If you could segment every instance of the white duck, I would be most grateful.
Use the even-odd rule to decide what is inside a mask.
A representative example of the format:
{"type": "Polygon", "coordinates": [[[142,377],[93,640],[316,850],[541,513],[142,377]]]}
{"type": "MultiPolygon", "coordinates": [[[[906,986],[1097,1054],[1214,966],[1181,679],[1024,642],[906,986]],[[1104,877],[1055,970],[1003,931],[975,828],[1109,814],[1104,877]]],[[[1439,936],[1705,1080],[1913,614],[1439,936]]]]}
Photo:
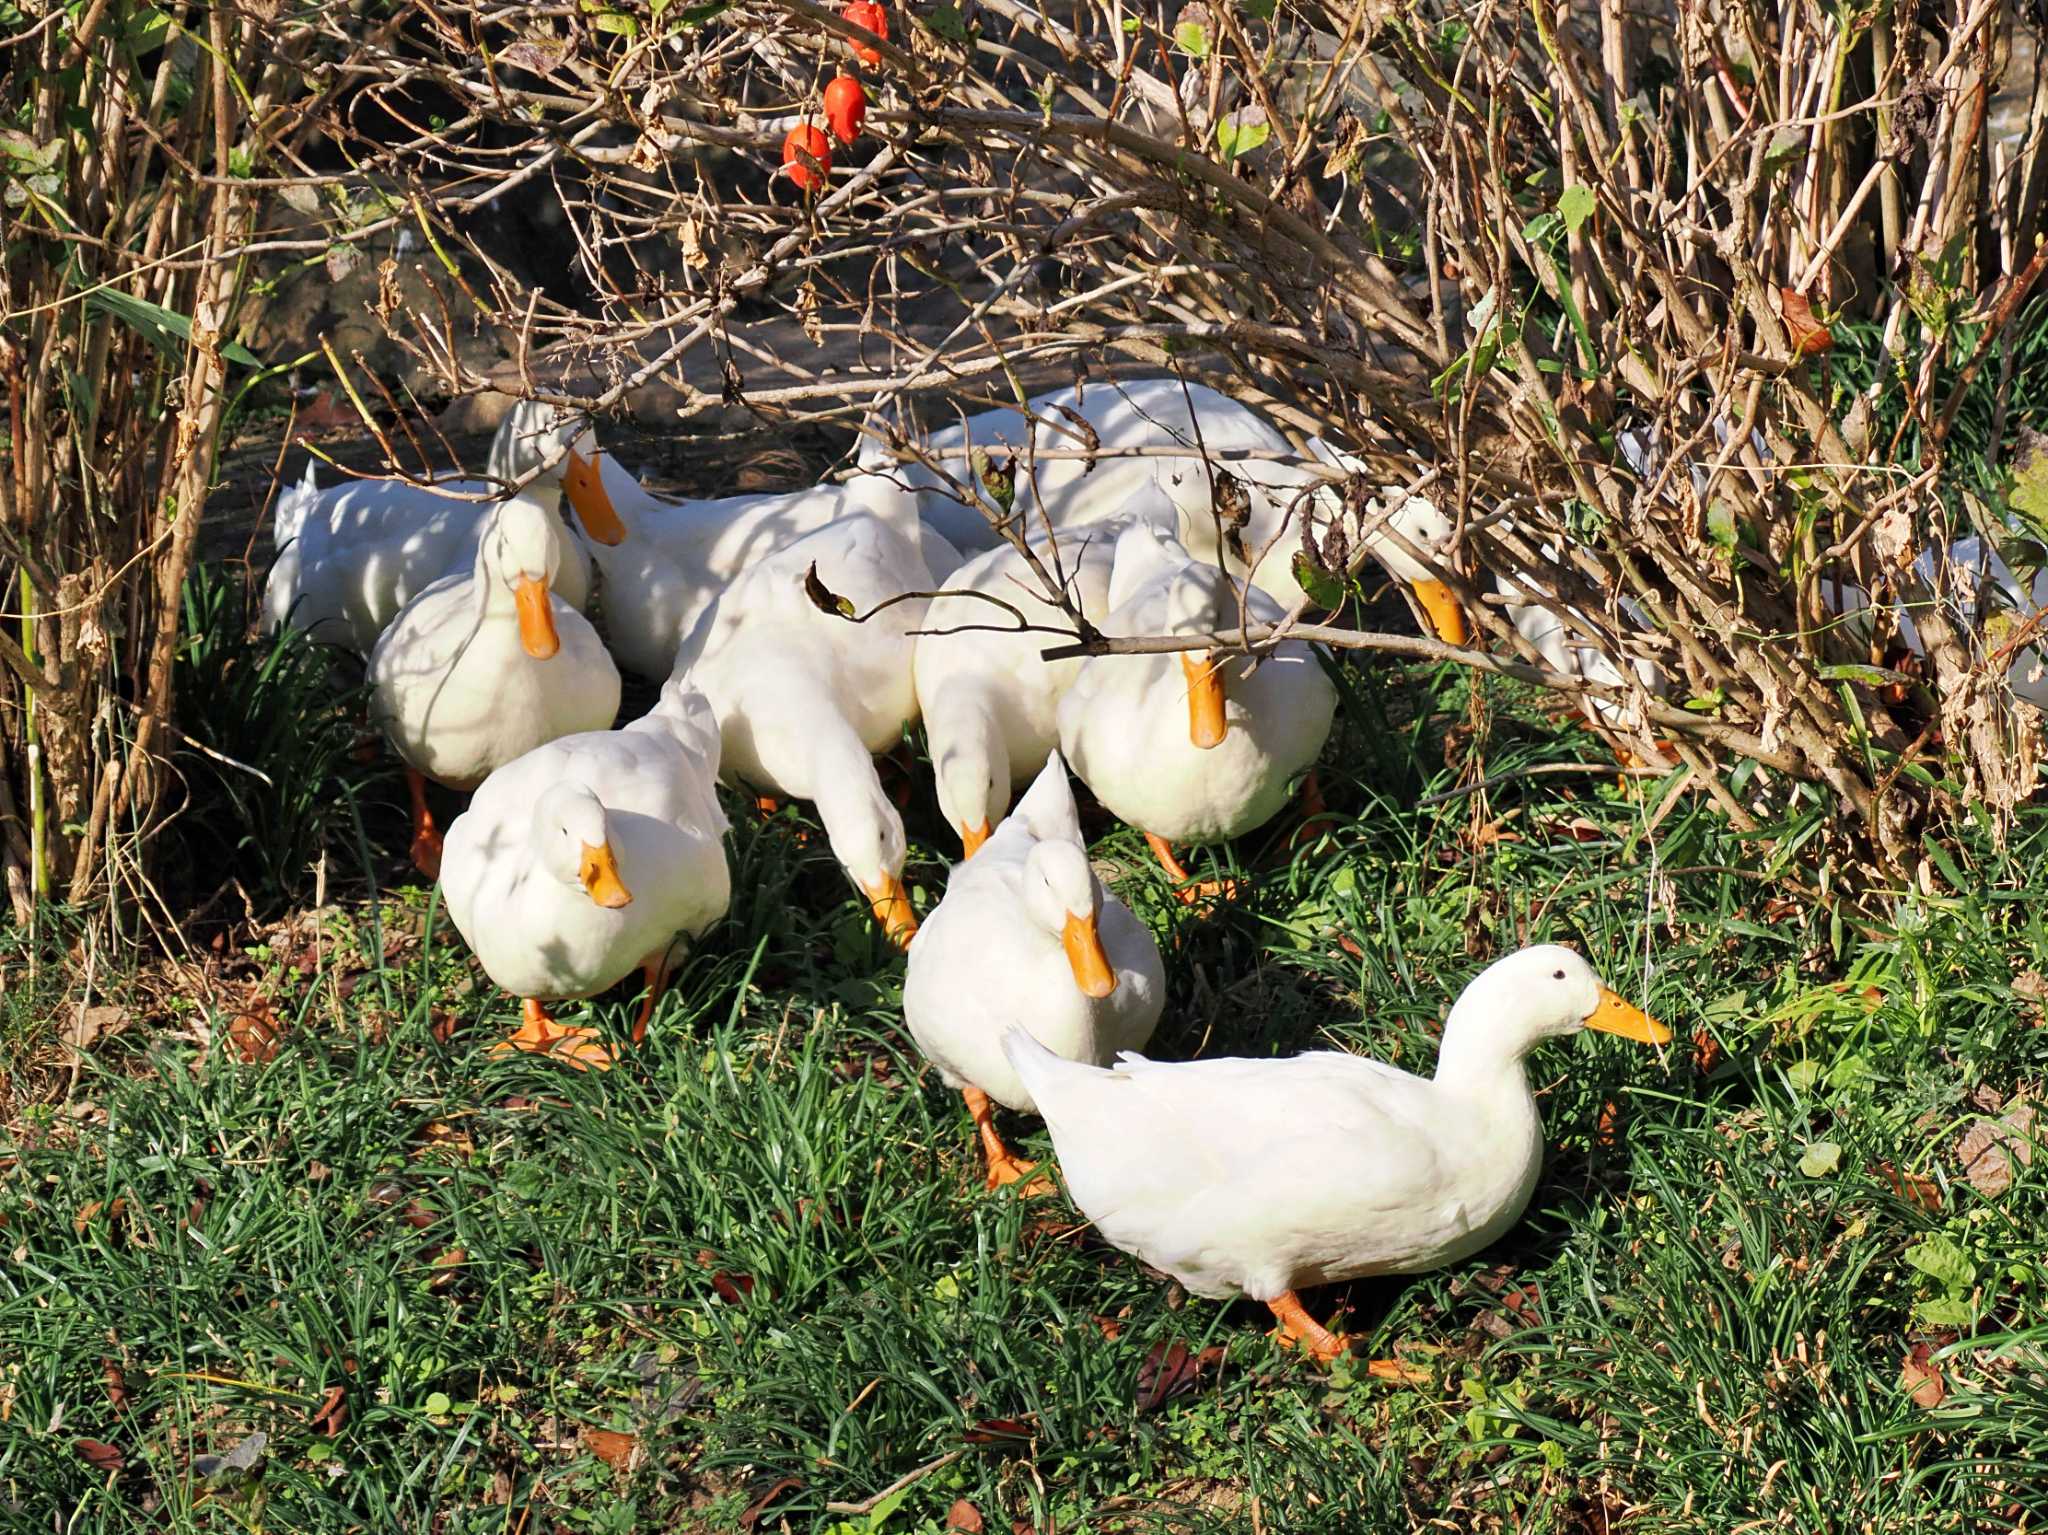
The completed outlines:
{"type": "Polygon", "coordinates": [[[396,480],[359,480],[321,492],[309,464],[305,481],[278,498],[273,536],[279,552],[265,583],[265,627],[275,630],[287,622],[325,641],[366,655],[402,606],[431,582],[470,569],[499,483],[516,481],[550,458],[557,460],[525,489],[550,509],[550,535],[557,544],[557,595],[579,611],[587,604],[591,582],[584,546],[552,511],[565,489],[583,527],[596,542],[616,541],[621,532],[587,466],[595,442],[542,425],[553,413],[524,403],[509,413],[491,447],[487,480],[449,478],[430,488],[396,480]]]}
{"type": "Polygon", "coordinates": [[[953,869],[946,892],[910,945],[902,997],[908,1030],[947,1086],[962,1090],[985,1151],[989,1188],[1023,1177],[1033,1166],[1007,1150],[993,1125],[991,1100],[1021,1113],[1035,1110],[1031,1095],[1003,1052],[1004,1035],[1017,1026],[1060,1057],[1100,1065],[1149,1041],[1164,1004],[1164,971],[1155,939],[1122,903],[1106,893],[1090,866],[1064,764],[1054,751],[1025,797],[972,860],[953,869]]]}
{"type": "Polygon", "coordinates": [[[1602,984],[1589,964],[1572,950],[1543,944],[1498,960],[1467,986],[1445,1022],[1436,1076],[1423,1079],[1376,1060],[1328,1051],[1288,1058],[1159,1063],[1129,1055],[1112,1070],[1064,1060],[1018,1029],[1007,1035],[1005,1049],[1046,1121],[1069,1193],[1106,1239],[1205,1297],[1247,1296],[1271,1307],[1285,1343],[1300,1341],[1319,1359],[1332,1359],[1346,1347],[1302,1308],[1298,1290],[1366,1275],[1416,1273],[1454,1262],[1492,1243],[1521,1217],[1539,1178],[1544,1133],[1522,1060],[1541,1041],[1592,1028],[1659,1045],[1671,1034],[1602,984]]]}
{"type": "MultiPolygon", "coordinates": [[[[1255,658],[1194,650],[1160,654],[1108,654],[1088,658],[1059,704],[1060,748],[1073,769],[1112,813],[1143,832],[1163,867],[1179,882],[1189,878],[1171,851],[1174,843],[1201,845],[1224,841],[1264,824],[1285,804],[1291,779],[1313,764],[1332,726],[1337,693],[1309,646],[1289,640],[1255,658]]],[[[1239,622],[1238,589],[1217,567],[1193,560],[1179,544],[1142,522],[1126,530],[1117,542],[1105,634],[1124,636],[1188,635],[1234,630],[1239,622]]],[[[1275,601],[1254,587],[1244,594],[1250,622],[1277,622],[1283,615],[1275,601]]]]}
{"type": "Polygon", "coordinates": [[[813,533],[749,565],[702,616],[678,649],[674,673],[703,691],[721,724],[723,774],[764,794],[815,801],[834,855],[864,895],[892,941],[907,943],[917,924],[901,876],[906,847],[901,817],[883,789],[872,757],[896,743],[917,714],[912,672],[915,630],[923,619],[924,599],[898,603],[857,624],[821,610],[805,590],[812,569],[825,589],[863,613],[889,598],[930,588],[930,577],[915,532],[863,511],[813,533]]]}
{"type": "Polygon", "coordinates": [[[413,799],[415,863],[430,876],[437,872],[441,840],[426,809],[424,778],[458,789],[474,788],[495,769],[558,736],[609,727],[620,701],[620,676],[590,623],[551,591],[560,563],[559,517],[540,499],[522,492],[497,505],[483,530],[471,571],[432,583],[411,600],[384,632],[369,657],[372,711],[406,764],[413,799]]]}
{"type": "MultiPolygon", "coordinates": [[[[942,814],[961,837],[971,859],[1010,806],[1013,789],[1030,779],[1059,742],[1058,701],[1080,671],[1082,657],[1046,661],[1042,652],[1060,642],[1058,630],[1071,630],[1072,620],[1044,595],[1041,581],[1019,550],[1007,543],[969,560],[944,581],[948,593],[984,592],[1006,606],[967,595],[944,595],[931,600],[916,644],[915,678],[942,814]]],[[[1122,521],[1087,525],[1055,540],[1032,540],[1034,556],[1088,621],[1098,625],[1107,617],[1116,543],[1122,521]]],[[[1130,513],[1141,518],[1165,500],[1156,487],[1141,487],[1130,513]]]]}
{"type": "MultiPolygon", "coordinates": [[[[1531,583],[1496,575],[1496,589],[1509,601],[1503,612],[1551,670],[1574,679],[1618,688],[1631,679],[1644,698],[1663,698],[1668,691],[1668,680],[1662,668],[1646,657],[1623,657],[1629,669],[1626,675],[1608,650],[1562,616],[1557,606],[1538,600],[1531,583]]],[[[1638,703],[1588,697],[1581,699],[1582,712],[1594,723],[1641,738],[1648,724],[1638,703]]],[[[1636,629],[1652,629],[1648,615],[1634,600],[1624,597],[1618,603],[1622,614],[1636,629]]],[[[1593,628],[1580,608],[1566,606],[1564,610],[1593,628]]],[[[1545,545],[1545,556],[1554,558],[1551,546],[1545,545]]]]}
{"type": "MultiPolygon", "coordinates": [[[[1013,408],[988,412],[930,434],[927,446],[946,455],[936,460],[971,496],[966,505],[920,462],[896,465],[878,438],[865,438],[858,459],[865,480],[914,493],[923,519],[964,552],[987,551],[1000,541],[983,508],[995,506],[966,453],[980,446],[1017,473],[1014,509],[1025,512],[1024,530],[1068,529],[1120,513],[1141,486],[1156,486],[1172,505],[1162,524],[1195,554],[1252,581],[1289,609],[1306,598],[1292,568],[1299,543],[1297,505],[1312,500],[1321,519],[1342,515],[1342,496],[1327,476],[1301,458],[1285,436],[1250,409],[1207,387],[1171,378],[1105,381],[1048,392],[1027,401],[1030,418],[1013,408]],[[1216,511],[1236,498],[1220,492],[1226,474],[1244,494],[1243,522],[1233,530],[1220,524],[1216,511]],[[1156,451],[1134,456],[1066,457],[1056,455],[1143,448],[1156,451]]],[[[1427,499],[1407,496],[1386,524],[1399,538],[1378,530],[1364,543],[1393,575],[1413,586],[1435,633],[1452,644],[1465,642],[1464,616],[1432,565],[1449,544],[1450,525],[1427,499]]],[[[1308,447],[1325,465],[1349,473],[1363,470],[1362,463],[1315,438],[1308,447]]]]}
{"type": "Polygon", "coordinates": [[[609,1065],[611,1056],[588,1027],[557,1027],[543,1004],[597,995],[639,967],[648,988],[631,1038],[641,1041],[672,960],[727,910],[731,877],[722,840],[728,825],[716,797],[719,744],[718,726],[704,696],[672,681],[650,714],[617,730],[560,736],[499,768],[488,777],[446,833],[440,880],[449,914],[493,982],[524,1002],[524,1026],[498,1047],[555,1054],[579,1067],[609,1065]]]}

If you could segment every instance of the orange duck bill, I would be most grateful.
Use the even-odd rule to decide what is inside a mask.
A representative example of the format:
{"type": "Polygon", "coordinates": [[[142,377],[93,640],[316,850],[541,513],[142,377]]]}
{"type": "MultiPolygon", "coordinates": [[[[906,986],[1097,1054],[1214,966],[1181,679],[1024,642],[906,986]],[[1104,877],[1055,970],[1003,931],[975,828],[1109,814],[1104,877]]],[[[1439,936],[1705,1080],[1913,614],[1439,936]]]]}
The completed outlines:
{"type": "Polygon", "coordinates": [[[1098,999],[1106,998],[1116,990],[1117,979],[1100,939],[1096,916],[1068,913],[1062,935],[1063,947],[1077,986],[1087,996],[1098,999]]]}
{"type": "Polygon", "coordinates": [[[1435,637],[1444,643],[1461,646],[1467,643],[1469,630],[1462,606],[1448,586],[1437,580],[1422,580],[1411,583],[1411,587],[1435,637]]]}
{"type": "Polygon", "coordinates": [[[907,948],[918,929],[918,924],[906,889],[899,875],[885,874],[872,885],[863,884],[862,889],[869,899],[874,917],[882,926],[887,937],[900,948],[907,948]]]}
{"type": "Polygon", "coordinates": [[[1601,987],[1599,1005],[1585,1021],[1586,1027],[1644,1043],[1661,1046],[1670,1042],[1673,1036],[1670,1030],[1606,987],[1601,987]]]}
{"type": "Polygon", "coordinates": [[[521,642],[526,653],[534,659],[549,659],[557,653],[560,644],[554,621],[549,585],[545,579],[521,577],[514,588],[521,642]]]}
{"type": "Polygon", "coordinates": [[[626,530],[603,485],[598,454],[586,460],[572,447],[568,452],[563,487],[574,513],[588,536],[602,545],[616,546],[626,538],[626,530]]]}
{"type": "Polygon", "coordinates": [[[594,903],[606,909],[620,909],[630,904],[632,895],[621,879],[614,852],[607,841],[596,845],[582,844],[579,871],[580,882],[594,903]]]}
{"type": "Polygon", "coordinates": [[[963,859],[972,859],[993,833],[990,819],[985,818],[978,826],[961,826],[960,831],[964,850],[963,859]]]}
{"type": "Polygon", "coordinates": [[[1205,653],[1182,652],[1181,663],[1187,688],[1190,740],[1198,749],[1211,749],[1221,744],[1227,733],[1224,686],[1220,666],[1205,653]]]}

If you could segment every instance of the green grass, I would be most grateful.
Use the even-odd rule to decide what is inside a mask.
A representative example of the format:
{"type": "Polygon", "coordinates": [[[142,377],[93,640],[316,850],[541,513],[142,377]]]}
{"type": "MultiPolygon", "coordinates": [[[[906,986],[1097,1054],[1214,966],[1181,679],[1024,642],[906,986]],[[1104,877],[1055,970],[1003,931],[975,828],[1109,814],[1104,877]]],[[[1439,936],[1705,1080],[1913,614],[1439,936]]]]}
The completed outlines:
{"type": "MultiPolygon", "coordinates": [[[[1903,899],[1889,937],[1868,938],[1726,869],[1754,860],[1702,802],[1625,799],[1608,777],[1524,780],[1474,800],[1413,808],[1465,696],[1458,678],[1357,667],[1324,778],[1343,825],[1285,862],[1279,825],[1219,859],[1257,873],[1251,896],[1206,918],[1173,903],[1133,834],[1105,831],[1096,850],[1167,950],[1171,1002],[1153,1051],[1165,1057],[1342,1046],[1429,1070],[1435,1024],[1485,959],[1528,940],[1571,940],[1680,1033],[1667,1054],[1591,1035],[1535,1056],[1551,1151],[1530,1217],[1501,1244],[1448,1272],[1310,1297],[1420,1383],[1310,1367],[1267,1343],[1263,1308],[1187,1300],[1083,1229],[1063,1200],[984,1195],[965,1112],[922,1071],[898,1019],[901,967],[801,819],[734,817],[735,903],[664,999],[646,1048],[608,1077],[584,1077],[482,1048],[512,1022],[421,889],[389,889],[325,914],[317,952],[280,935],[240,956],[289,1026],[274,1061],[239,1062],[217,1017],[208,1049],[164,1031],[130,1030],[89,1060],[69,1100],[27,1113],[0,1182],[0,1528],[81,1532],[939,1531],[960,1498],[994,1531],[1405,1531],[1433,1518],[1456,1530],[2005,1530],[2048,1509],[2031,1457],[2048,1422],[2043,1176],[2028,1167],[1995,1199],[1961,1179],[1953,1149],[1983,1088],[2010,1095],[2048,1070],[2048,1039],[2013,978],[2048,959],[2036,878],[2048,822],[2023,821],[2003,849],[1960,848],[1959,895],[1903,899]],[[1222,1350],[1177,1396],[1141,1403],[1141,1383],[1171,1347],[1222,1350]],[[1900,1389],[1901,1359],[1927,1343],[1946,1394],[1930,1409],[1900,1389]],[[260,1430],[261,1476],[193,1471],[260,1430]],[[944,1459],[871,1516],[828,1513],[944,1459]],[[592,1428],[636,1436],[625,1468],[592,1454],[592,1428]],[[116,1447],[119,1472],[88,1465],[79,1438],[116,1447]],[[347,1421],[317,1420],[338,1387],[347,1421]],[[1701,1072],[1696,1030],[1722,1053],[1701,1072]]],[[[1496,691],[1489,770],[1598,753],[1496,691]]],[[[936,898],[943,846],[924,785],[913,818],[920,903],[936,898]]],[[[622,1030],[634,1000],[621,992],[594,1010],[622,1030]]]]}

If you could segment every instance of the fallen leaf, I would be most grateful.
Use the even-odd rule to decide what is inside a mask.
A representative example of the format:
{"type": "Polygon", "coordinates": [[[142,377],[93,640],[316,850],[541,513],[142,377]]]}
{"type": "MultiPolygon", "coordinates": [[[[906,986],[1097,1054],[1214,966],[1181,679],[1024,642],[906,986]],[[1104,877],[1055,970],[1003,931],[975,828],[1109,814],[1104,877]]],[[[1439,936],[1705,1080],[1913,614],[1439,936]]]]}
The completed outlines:
{"type": "Polygon", "coordinates": [[[193,1457],[191,1464],[192,1472],[215,1486],[224,1486],[238,1483],[256,1473],[263,1462],[268,1436],[260,1430],[247,1436],[223,1456],[201,1455],[193,1457]]]}
{"type": "Polygon", "coordinates": [[[228,1031],[229,1039],[237,1059],[246,1066],[266,1064],[275,1059],[280,1049],[281,1028],[266,1010],[240,1013],[231,1021],[228,1031]]]}
{"type": "Polygon", "coordinates": [[[1175,1340],[1169,1343],[1155,1344],[1139,1368],[1136,1381],[1136,1410],[1141,1415],[1156,1411],[1172,1398],[1192,1392],[1198,1386],[1202,1370],[1222,1363],[1224,1349],[1216,1345],[1192,1355],[1183,1342],[1175,1340]]]}
{"type": "Polygon", "coordinates": [[[88,1006],[69,1012],[63,1019],[60,1038],[69,1058],[80,1057],[100,1039],[118,1032],[127,1020],[127,1010],[119,1006],[88,1006]]]}
{"type": "Polygon", "coordinates": [[[330,1437],[338,1435],[346,1424],[348,1416],[346,1387],[338,1385],[329,1389],[319,1406],[309,1419],[309,1427],[330,1437]]]}
{"type": "Polygon", "coordinates": [[[615,1469],[623,1471],[628,1468],[639,1448],[637,1435],[609,1430],[585,1427],[579,1431],[579,1440],[583,1447],[615,1469]]]}
{"type": "Polygon", "coordinates": [[[1965,1176],[1981,1196],[1994,1199],[2010,1187],[2016,1167],[2024,1167],[2030,1164],[2033,1148],[2031,1131],[2034,1115],[2033,1104],[2021,1099],[1996,1121],[1981,1120],[1971,1126],[1957,1146],[1956,1154],[1965,1176]]]}
{"type": "Polygon", "coordinates": [[[120,1471],[125,1463],[124,1453],[116,1445],[93,1439],[81,1438],[74,1441],[73,1450],[95,1470],[112,1473],[120,1471]]]}
{"type": "Polygon", "coordinates": [[[452,1010],[436,1009],[432,1012],[430,1026],[430,1036],[438,1044],[446,1045],[452,1040],[458,1025],[457,1015],[452,1010]]]}
{"type": "Polygon", "coordinates": [[[1091,1318],[1105,1341],[1115,1341],[1120,1335],[1122,1328],[1122,1322],[1116,1318],[1097,1314],[1091,1318]]]}
{"type": "Polygon", "coordinates": [[[438,1119],[427,1123],[420,1131],[414,1154],[418,1156],[437,1149],[451,1152],[465,1159],[473,1156],[475,1149],[474,1141],[457,1125],[438,1119]]]}
{"type": "Polygon", "coordinates": [[[93,1201],[83,1207],[73,1221],[75,1234],[82,1235],[98,1216],[104,1211],[110,1227],[124,1215],[128,1205],[124,1198],[117,1197],[109,1203],[102,1201],[93,1201]]]}
{"type": "Polygon", "coordinates": [[[129,1396],[124,1372],[118,1362],[112,1358],[102,1359],[103,1377],[110,1406],[117,1412],[121,1411],[127,1403],[129,1396]]]}
{"type": "Polygon", "coordinates": [[[1708,1028],[1703,1027],[1693,1032],[1692,1039],[1695,1068],[1703,1074],[1712,1072],[1723,1058],[1724,1052],[1718,1040],[1708,1028]]]}
{"type": "Polygon", "coordinates": [[[1032,1424],[1025,1420],[1013,1419],[988,1419],[978,1421],[962,1434],[963,1442],[969,1444],[990,1444],[1010,1440],[1030,1440],[1036,1432],[1032,1424]]]}
{"type": "Polygon", "coordinates": [[[712,1274],[712,1284],[719,1296],[729,1304],[741,1304],[753,1291],[755,1284],[753,1276],[746,1274],[732,1274],[722,1269],[712,1274]]]}
{"type": "Polygon", "coordinates": [[[802,1480],[793,1476],[785,1476],[771,1483],[766,1489],[756,1496],[741,1515],[738,1522],[741,1528],[751,1530],[757,1525],[771,1504],[788,1492],[801,1489],[805,1485],[802,1480]]]}
{"type": "Polygon", "coordinates": [[[1810,1178],[1821,1178],[1831,1176],[1839,1169],[1842,1158],[1842,1150],[1839,1144],[1829,1141],[1818,1141],[1808,1145],[1798,1162],[1799,1172],[1810,1178]]]}
{"type": "Polygon", "coordinates": [[[1596,1123],[1595,1142],[1604,1147],[1611,1147],[1617,1144],[1619,1111],[1616,1103],[1610,1099],[1602,1104],[1596,1123]]]}
{"type": "Polygon", "coordinates": [[[1945,1380],[1938,1366],[1932,1362],[1932,1347],[1924,1341],[1911,1344],[1904,1356],[1900,1384],[1915,1404],[1924,1409],[1931,1410],[1939,1406],[1945,1397],[1945,1380]]]}
{"type": "Polygon", "coordinates": [[[1889,1163],[1878,1163],[1875,1169],[1898,1197],[1928,1213],[1937,1213],[1943,1205],[1938,1185],[1928,1177],[1895,1167],[1889,1163]]]}
{"type": "Polygon", "coordinates": [[[1832,333],[1814,314],[1810,302],[1804,294],[1790,287],[1780,287],[1781,312],[1796,356],[1818,355],[1831,349],[1833,345],[1832,333]]]}
{"type": "Polygon", "coordinates": [[[2011,988],[2015,995],[2027,1003],[2024,1013],[2027,1022],[2034,1027],[2042,1026],[2044,1014],[2043,1003],[2048,1000],[2048,981],[2031,968],[2015,977],[2011,984],[2011,988]]]}
{"type": "Polygon", "coordinates": [[[977,1507],[965,1498],[960,1498],[952,1505],[947,1514],[944,1528],[948,1535],[983,1535],[985,1528],[984,1521],[977,1507]]]}

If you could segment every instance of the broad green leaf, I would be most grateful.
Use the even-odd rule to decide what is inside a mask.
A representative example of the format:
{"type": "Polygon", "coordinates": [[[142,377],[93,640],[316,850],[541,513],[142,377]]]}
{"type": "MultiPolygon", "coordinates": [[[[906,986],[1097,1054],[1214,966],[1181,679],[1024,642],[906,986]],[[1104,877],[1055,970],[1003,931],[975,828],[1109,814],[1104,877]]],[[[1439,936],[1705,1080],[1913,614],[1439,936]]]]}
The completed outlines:
{"type": "Polygon", "coordinates": [[[1792,1064],[1786,1071],[1787,1078],[1796,1089],[1802,1092],[1810,1092],[1819,1082],[1822,1069],[1819,1062],[1811,1058],[1804,1058],[1792,1064]]]}
{"type": "Polygon", "coordinates": [[[1576,184],[1565,188],[1559,199],[1557,211],[1567,228],[1575,234],[1595,210],[1596,196],[1590,188],[1576,184]]]}
{"type": "Polygon", "coordinates": [[[1976,1320],[1968,1300],[1950,1297],[1935,1297],[1921,1301],[1916,1309],[1922,1320],[1934,1326],[1949,1327],[1968,1327],[1976,1320]]]}
{"type": "Polygon", "coordinates": [[[1906,1249],[1903,1255],[1907,1263],[1952,1292],[1967,1291],[1974,1282],[1977,1268],[1965,1251],[1953,1239],[1937,1233],[1906,1249]]]}
{"type": "Polygon", "coordinates": [[[444,1416],[452,1412],[453,1404],[447,1393],[436,1391],[428,1396],[423,1404],[423,1411],[430,1416],[444,1416]]]}
{"type": "Polygon", "coordinates": [[[1216,123],[1217,145],[1228,161],[1251,152],[1267,142],[1271,135],[1270,125],[1264,121],[1243,121],[1243,113],[1231,113],[1216,123]]]}
{"type": "Polygon", "coordinates": [[[1188,21],[1175,26],[1174,37],[1176,45],[1197,60],[1206,58],[1210,46],[1206,29],[1198,22],[1188,21]]]}
{"type": "Polygon", "coordinates": [[[1344,584],[1300,551],[1293,556],[1292,571],[1296,582],[1318,607],[1335,610],[1344,599],[1344,584]]]}
{"type": "Polygon", "coordinates": [[[968,34],[964,19],[958,5],[949,3],[935,5],[922,18],[928,28],[939,35],[954,41],[965,41],[968,34]]]}
{"type": "Polygon", "coordinates": [[[1829,1141],[1818,1141],[1807,1146],[1798,1163],[1799,1172],[1810,1178],[1821,1178],[1830,1176],[1838,1170],[1841,1164],[1842,1150],[1839,1144],[1829,1141]]]}
{"type": "Polygon", "coordinates": [[[1271,21],[1276,13],[1277,0],[1240,0],[1240,9],[1247,15],[1259,20],[1271,21]]]}

